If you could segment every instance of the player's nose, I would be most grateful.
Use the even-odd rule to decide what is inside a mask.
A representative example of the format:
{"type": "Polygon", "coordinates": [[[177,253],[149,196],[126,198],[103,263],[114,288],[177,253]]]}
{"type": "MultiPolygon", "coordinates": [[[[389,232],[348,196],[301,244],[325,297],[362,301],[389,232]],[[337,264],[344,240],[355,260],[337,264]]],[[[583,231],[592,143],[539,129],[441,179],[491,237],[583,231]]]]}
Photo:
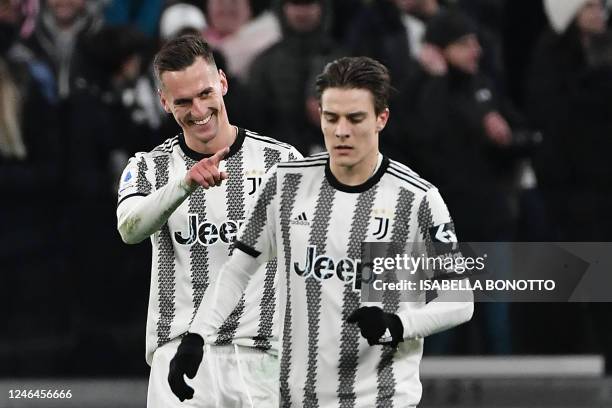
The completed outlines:
{"type": "Polygon", "coordinates": [[[192,106],[192,110],[191,112],[192,116],[198,119],[203,119],[206,115],[208,111],[208,107],[205,102],[200,100],[196,98],[193,103],[192,106]]]}
{"type": "Polygon", "coordinates": [[[350,133],[350,124],[349,124],[347,119],[343,118],[340,118],[336,127],[335,132],[336,137],[341,138],[345,138],[349,137],[350,133]]]}

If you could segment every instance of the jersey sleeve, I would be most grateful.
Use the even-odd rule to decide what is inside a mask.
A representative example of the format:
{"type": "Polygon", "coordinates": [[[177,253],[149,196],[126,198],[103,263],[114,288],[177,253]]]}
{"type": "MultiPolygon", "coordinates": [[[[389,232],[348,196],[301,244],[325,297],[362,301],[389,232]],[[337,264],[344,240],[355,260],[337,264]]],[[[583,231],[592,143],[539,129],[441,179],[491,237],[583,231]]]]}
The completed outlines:
{"type": "MultiPolygon", "coordinates": [[[[473,313],[473,293],[469,290],[459,292],[439,291],[437,297],[429,303],[405,302],[401,303],[398,314],[404,327],[404,338],[422,338],[438,332],[446,330],[470,320],[473,313]]],[[[447,244],[451,246],[457,241],[453,223],[447,208],[437,189],[433,188],[424,195],[419,205],[417,217],[417,230],[414,242],[418,245],[422,245],[428,256],[435,256],[434,244],[447,244]]]]}
{"type": "Polygon", "coordinates": [[[140,153],[130,159],[121,176],[118,193],[118,204],[119,204],[131,197],[138,196],[147,196],[152,192],[154,183],[150,178],[150,173],[144,156],[140,153]]]}
{"type": "Polygon", "coordinates": [[[124,242],[130,244],[139,243],[159,230],[178,206],[188,197],[191,191],[186,185],[183,177],[170,180],[165,186],[157,190],[153,189],[154,182],[148,178],[149,171],[144,156],[136,156],[130,160],[122,175],[119,190],[117,213],[117,228],[124,242]]]}
{"type": "Polygon", "coordinates": [[[289,161],[300,160],[304,158],[303,156],[295,147],[291,146],[291,148],[287,153],[286,157],[283,157],[283,161],[289,161]]]}
{"type": "Polygon", "coordinates": [[[251,277],[259,268],[263,264],[276,256],[275,241],[277,178],[277,167],[273,166],[265,176],[256,198],[247,212],[246,220],[239,232],[232,255],[212,281],[210,289],[206,291],[190,328],[190,332],[199,334],[205,339],[217,332],[238,303],[251,277]]]}

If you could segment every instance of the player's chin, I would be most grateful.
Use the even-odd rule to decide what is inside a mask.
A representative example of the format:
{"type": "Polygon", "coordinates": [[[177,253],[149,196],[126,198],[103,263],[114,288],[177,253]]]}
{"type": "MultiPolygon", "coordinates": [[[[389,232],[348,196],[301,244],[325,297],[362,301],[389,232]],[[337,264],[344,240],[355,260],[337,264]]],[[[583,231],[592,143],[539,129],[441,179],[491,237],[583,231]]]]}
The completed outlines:
{"type": "Polygon", "coordinates": [[[204,140],[209,140],[215,137],[217,133],[218,125],[217,127],[216,117],[212,117],[209,122],[203,125],[199,125],[192,123],[190,124],[190,128],[193,133],[197,135],[199,139],[204,140]]]}
{"type": "Polygon", "coordinates": [[[356,161],[355,155],[353,150],[344,149],[346,150],[333,150],[331,153],[331,157],[337,165],[346,166],[352,166],[356,161]]]}

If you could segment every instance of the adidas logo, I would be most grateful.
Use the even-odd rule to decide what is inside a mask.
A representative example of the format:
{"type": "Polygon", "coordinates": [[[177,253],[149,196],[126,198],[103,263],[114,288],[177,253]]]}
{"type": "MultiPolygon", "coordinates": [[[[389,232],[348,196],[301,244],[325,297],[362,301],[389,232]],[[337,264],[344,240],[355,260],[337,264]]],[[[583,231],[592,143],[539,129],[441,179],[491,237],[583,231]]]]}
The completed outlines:
{"type": "Polygon", "coordinates": [[[379,338],[378,342],[382,344],[388,343],[392,341],[393,339],[390,331],[389,328],[386,328],[386,330],[384,334],[379,338]]]}
{"type": "Polygon", "coordinates": [[[305,212],[303,212],[300,214],[295,218],[291,220],[290,224],[295,225],[300,225],[309,226],[310,224],[310,222],[308,220],[305,212]]]}

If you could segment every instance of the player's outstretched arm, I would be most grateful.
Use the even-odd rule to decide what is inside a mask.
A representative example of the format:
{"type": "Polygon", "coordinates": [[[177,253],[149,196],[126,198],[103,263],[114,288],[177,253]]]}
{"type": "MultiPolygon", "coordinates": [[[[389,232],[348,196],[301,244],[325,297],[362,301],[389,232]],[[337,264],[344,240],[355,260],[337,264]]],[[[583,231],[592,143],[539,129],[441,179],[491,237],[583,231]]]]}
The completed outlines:
{"type": "MultiPolygon", "coordinates": [[[[462,291],[439,291],[436,299],[428,303],[416,303],[414,299],[408,302],[400,302],[399,308],[396,313],[386,313],[379,306],[362,307],[358,308],[348,317],[347,322],[357,324],[363,337],[367,339],[370,345],[385,344],[396,346],[405,339],[422,338],[446,330],[470,320],[473,313],[473,294],[470,289],[462,291]]],[[[416,229],[418,233],[406,243],[412,245],[432,242],[431,231],[436,230],[440,227],[449,228],[452,223],[447,209],[438,191],[434,187],[425,195],[419,207],[419,224],[416,229]],[[428,225],[420,225],[422,219],[428,225]]],[[[456,242],[456,238],[453,232],[452,237],[456,242]]]]}
{"type": "Polygon", "coordinates": [[[117,209],[117,227],[123,241],[128,244],[134,244],[142,241],[159,230],[166,222],[170,216],[192,192],[200,186],[206,189],[220,185],[222,181],[228,178],[228,173],[219,170],[219,164],[229,151],[228,146],[210,157],[202,159],[191,168],[184,177],[168,181],[165,186],[146,196],[134,195],[120,202],[117,209]]]}

